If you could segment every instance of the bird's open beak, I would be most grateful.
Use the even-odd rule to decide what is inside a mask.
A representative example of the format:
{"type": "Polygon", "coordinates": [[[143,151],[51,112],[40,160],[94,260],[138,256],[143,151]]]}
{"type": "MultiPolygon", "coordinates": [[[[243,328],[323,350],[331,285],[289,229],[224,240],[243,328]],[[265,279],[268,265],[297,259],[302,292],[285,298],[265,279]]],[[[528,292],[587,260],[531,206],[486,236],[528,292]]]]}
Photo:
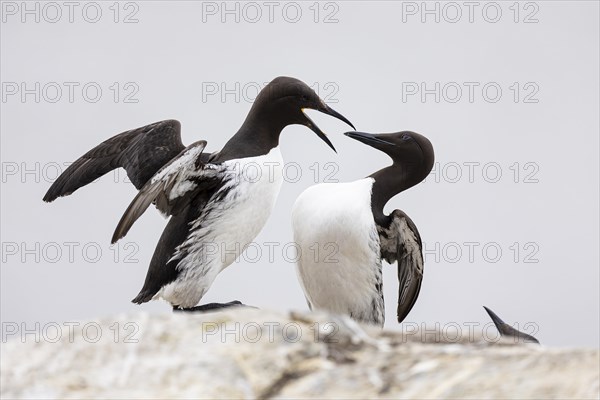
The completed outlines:
{"type": "MultiPolygon", "coordinates": [[[[320,138],[330,147],[336,152],[337,152],[335,148],[329,139],[323,131],[304,113],[303,113],[306,119],[305,125],[313,131],[320,138]]],[[[349,120],[339,113],[328,106],[324,102],[317,110],[323,113],[334,117],[344,122],[350,126],[354,129],[356,128],[353,125],[349,120]]]]}
{"type": "Polygon", "coordinates": [[[394,146],[394,144],[385,140],[380,138],[380,135],[372,134],[361,132],[345,132],[344,135],[368,145],[374,147],[378,149],[383,145],[388,146],[394,146]]]}

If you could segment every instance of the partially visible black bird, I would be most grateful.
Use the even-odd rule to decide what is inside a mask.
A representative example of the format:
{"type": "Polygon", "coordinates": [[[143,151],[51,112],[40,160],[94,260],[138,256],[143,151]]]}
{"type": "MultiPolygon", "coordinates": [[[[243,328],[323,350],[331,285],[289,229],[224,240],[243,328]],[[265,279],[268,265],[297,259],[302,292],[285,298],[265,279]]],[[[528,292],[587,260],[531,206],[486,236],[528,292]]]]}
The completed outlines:
{"type": "Polygon", "coordinates": [[[539,344],[539,341],[534,337],[528,334],[522,332],[514,328],[505,322],[499,317],[490,309],[484,306],[484,308],[492,320],[502,337],[506,339],[511,339],[516,342],[533,343],[539,344]]]}

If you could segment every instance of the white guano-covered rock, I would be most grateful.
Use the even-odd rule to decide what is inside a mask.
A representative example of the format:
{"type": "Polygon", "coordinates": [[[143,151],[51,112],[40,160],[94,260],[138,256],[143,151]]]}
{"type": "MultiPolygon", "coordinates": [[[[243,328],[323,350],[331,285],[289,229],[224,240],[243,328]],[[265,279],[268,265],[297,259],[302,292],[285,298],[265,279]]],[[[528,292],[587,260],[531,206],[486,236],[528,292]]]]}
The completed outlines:
{"type": "Polygon", "coordinates": [[[79,323],[70,330],[68,326],[44,326],[39,338],[27,334],[23,344],[18,330],[2,344],[1,369],[1,398],[361,398],[599,398],[599,349],[554,349],[535,345],[489,344],[480,337],[462,339],[459,343],[423,343],[422,339],[432,336],[386,332],[356,324],[351,320],[319,313],[279,313],[248,308],[235,308],[221,313],[199,314],[180,313],[160,315],[136,314],[79,323]]]}

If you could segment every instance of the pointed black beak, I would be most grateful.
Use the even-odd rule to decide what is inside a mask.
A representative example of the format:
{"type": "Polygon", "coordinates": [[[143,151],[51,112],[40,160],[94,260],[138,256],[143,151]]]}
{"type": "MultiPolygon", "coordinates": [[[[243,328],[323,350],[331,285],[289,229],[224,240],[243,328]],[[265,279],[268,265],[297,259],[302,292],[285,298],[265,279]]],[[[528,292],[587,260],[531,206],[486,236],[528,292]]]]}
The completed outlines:
{"type": "Polygon", "coordinates": [[[353,128],[354,129],[356,129],[352,123],[345,117],[324,103],[322,103],[322,107],[320,107],[318,111],[322,112],[333,117],[338,119],[342,121],[353,128]]]}
{"type": "MultiPolygon", "coordinates": [[[[331,148],[337,153],[335,148],[329,139],[323,131],[305,114],[306,121],[305,125],[311,129],[320,138],[331,148]]],[[[352,123],[345,117],[324,103],[322,103],[320,107],[316,109],[323,113],[334,117],[344,122],[350,126],[355,129],[352,123]]]]}
{"type": "Polygon", "coordinates": [[[483,306],[486,311],[494,323],[497,328],[498,328],[506,323],[490,309],[485,306],[483,306]]]}
{"type": "Polygon", "coordinates": [[[362,132],[345,132],[344,135],[368,145],[379,149],[382,145],[385,146],[394,146],[396,145],[380,138],[376,135],[362,132]]]}
{"type": "Polygon", "coordinates": [[[534,337],[530,335],[520,331],[507,324],[497,315],[490,309],[484,306],[484,308],[492,320],[494,324],[502,336],[508,337],[513,339],[517,341],[522,341],[526,343],[534,343],[539,344],[539,341],[534,337]]]}

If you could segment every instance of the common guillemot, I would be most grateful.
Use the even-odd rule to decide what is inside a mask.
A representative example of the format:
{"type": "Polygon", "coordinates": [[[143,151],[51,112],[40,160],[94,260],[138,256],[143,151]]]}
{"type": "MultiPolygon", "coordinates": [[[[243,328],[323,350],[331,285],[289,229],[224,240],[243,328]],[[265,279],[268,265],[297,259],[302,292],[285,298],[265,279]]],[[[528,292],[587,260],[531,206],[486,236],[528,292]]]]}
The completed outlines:
{"type": "Polygon", "coordinates": [[[139,192],[126,210],[113,235],[112,243],[123,237],[152,202],[163,214],[171,217],[157,245],[142,289],[132,302],[140,304],[160,297],[170,302],[174,309],[201,311],[239,304],[238,301],[196,306],[221,271],[232,263],[261,230],[270,214],[281,186],[283,163],[278,147],[280,133],[287,125],[298,124],[307,126],[335,151],[331,141],[302,110],[314,109],[339,119],[353,127],[349,121],[324,103],[312,89],[296,78],[278,77],[272,81],[260,92],[240,129],[225,145],[221,151],[210,154],[204,153],[206,141],[198,141],[187,147],[182,144],[180,134],[180,122],[173,120],[167,120],[118,134],[90,150],[66,169],[48,190],[43,200],[49,202],[72,193],[115,168],[123,167],[139,192]],[[243,176],[248,164],[259,168],[253,177],[243,176]]]}
{"type": "Polygon", "coordinates": [[[395,210],[389,216],[383,213],[384,206],[395,195],[421,182],[431,171],[434,160],[433,147],[427,138],[414,132],[403,132],[388,134],[372,134],[348,131],[347,136],[360,141],[385,153],[392,158],[393,164],[363,179],[347,183],[326,183],[312,186],[304,191],[296,201],[292,214],[294,238],[300,247],[297,272],[310,309],[325,309],[335,313],[347,315],[358,321],[383,326],[385,318],[382,285],[382,258],[390,263],[398,261],[399,294],[397,316],[399,322],[403,321],[412,308],[419,294],[423,273],[423,262],[421,237],[414,222],[402,210],[395,210]],[[314,251],[314,245],[319,246],[319,252],[314,251]],[[325,246],[329,247],[330,251],[322,251],[325,246]]]}

